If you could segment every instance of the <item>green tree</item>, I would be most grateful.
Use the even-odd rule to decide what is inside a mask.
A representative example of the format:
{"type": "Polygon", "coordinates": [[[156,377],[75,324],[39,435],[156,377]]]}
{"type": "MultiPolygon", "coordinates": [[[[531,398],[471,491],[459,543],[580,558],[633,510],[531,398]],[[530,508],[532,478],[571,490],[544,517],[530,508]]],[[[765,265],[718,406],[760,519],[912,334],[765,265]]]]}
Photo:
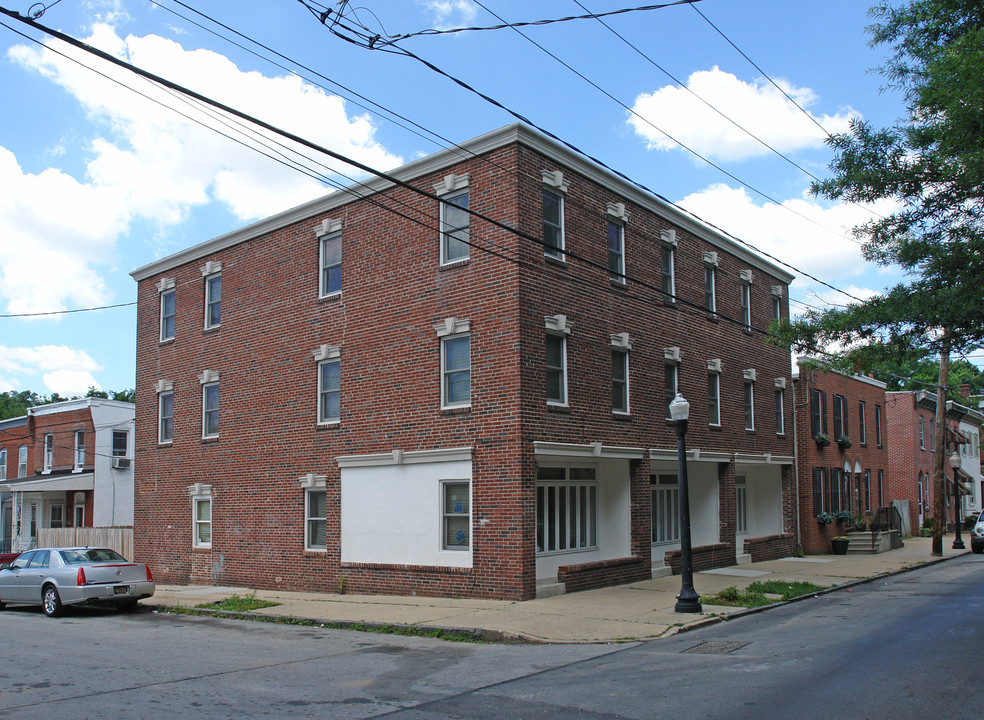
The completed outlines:
{"type": "MultiPolygon", "coordinates": [[[[840,308],[811,312],[794,323],[777,329],[777,340],[814,354],[830,347],[839,347],[837,365],[846,370],[867,372],[880,363],[909,364],[939,354],[938,393],[942,398],[949,383],[950,352],[964,353],[980,347],[984,338],[984,4],[977,0],[908,0],[895,8],[884,1],[869,9],[871,46],[889,45],[892,52],[879,70],[889,89],[903,94],[908,114],[892,128],[876,129],[861,120],[852,123],[847,133],[832,136],[827,143],[836,151],[830,178],[813,184],[815,194],[852,202],[895,201],[895,211],[854,228],[867,261],[902,267],[907,279],[876,297],[840,308]]],[[[941,555],[944,512],[944,404],[937,404],[933,554],[941,555]]]]}

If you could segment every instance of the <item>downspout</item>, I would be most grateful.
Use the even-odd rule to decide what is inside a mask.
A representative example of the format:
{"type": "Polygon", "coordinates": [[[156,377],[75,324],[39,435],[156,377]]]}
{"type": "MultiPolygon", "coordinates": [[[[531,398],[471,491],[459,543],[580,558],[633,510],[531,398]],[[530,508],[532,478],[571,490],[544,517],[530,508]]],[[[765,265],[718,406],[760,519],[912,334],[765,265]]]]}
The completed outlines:
{"type": "Polygon", "coordinates": [[[798,440],[798,412],[797,408],[807,405],[809,401],[809,380],[801,370],[800,377],[803,381],[807,392],[805,393],[807,400],[801,405],[797,405],[796,398],[796,383],[792,382],[793,398],[793,424],[794,458],[795,492],[796,520],[796,543],[798,551],[802,549],[801,538],[800,491],[800,481],[799,468],[800,452],[798,440]]]}

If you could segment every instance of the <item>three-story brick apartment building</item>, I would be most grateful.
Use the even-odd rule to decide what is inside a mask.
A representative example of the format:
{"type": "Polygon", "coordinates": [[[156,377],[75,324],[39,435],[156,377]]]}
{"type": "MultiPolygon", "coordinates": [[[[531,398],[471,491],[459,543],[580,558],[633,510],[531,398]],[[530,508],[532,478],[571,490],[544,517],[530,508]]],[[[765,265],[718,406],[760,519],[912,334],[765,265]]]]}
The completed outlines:
{"type": "Polygon", "coordinates": [[[200,582],[312,590],[532,598],[540,583],[562,583],[570,590],[649,578],[654,564],[679,562],[676,439],[666,408],[677,390],[691,402],[688,451],[695,564],[699,569],[791,553],[795,540],[791,372],[788,350],[769,346],[762,331],[777,316],[787,317],[788,274],[722,233],[523,125],[512,125],[405,165],[390,176],[430,194],[430,198],[385,178],[372,179],[138,268],[136,551],[164,582],[200,582]]]}

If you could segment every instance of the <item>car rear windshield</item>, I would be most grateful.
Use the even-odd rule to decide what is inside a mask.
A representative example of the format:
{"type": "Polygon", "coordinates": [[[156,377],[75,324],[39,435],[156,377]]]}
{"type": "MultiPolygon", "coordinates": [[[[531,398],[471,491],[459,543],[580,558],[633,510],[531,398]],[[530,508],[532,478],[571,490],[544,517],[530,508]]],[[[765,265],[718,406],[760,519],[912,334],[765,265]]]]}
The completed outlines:
{"type": "Polygon", "coordinates": [[[79,564],[95,562],[127,562],[125,558],[118,553],[110,549],[97,548],[98,549],[64,550],[60,552],[62,558],[66,564],[79,564]]]}

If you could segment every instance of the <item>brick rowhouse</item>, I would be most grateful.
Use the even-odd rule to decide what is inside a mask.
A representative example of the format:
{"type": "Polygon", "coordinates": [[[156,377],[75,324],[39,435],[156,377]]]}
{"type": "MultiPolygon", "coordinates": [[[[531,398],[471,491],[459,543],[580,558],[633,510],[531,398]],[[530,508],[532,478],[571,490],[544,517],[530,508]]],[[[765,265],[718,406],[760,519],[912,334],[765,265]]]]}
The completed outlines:
{"type": "Polygon", "coordinates": [[[153,565],[157,580],[345,592],[533,598],[539,585],[577,589],[644,579],[680,547],[675,507],[676,436],[666,414],[667,382],[675,383],[692,406],[687,440],[695,553],[711,567],[791,553],[795,540],[791,371],[788,350],[768,345],[763,330],[776,315],[788,318],[787,287],[792,277],[739,243],[523,125],[512,125],[408,164],[392,175],[441,198],[442,203],[378,177],[174,254],[132,272],[138,284],[135,540],[137,556],[153,565]],[[565,254],[456,209],[463,206],[571,253],[565,254]]]}

